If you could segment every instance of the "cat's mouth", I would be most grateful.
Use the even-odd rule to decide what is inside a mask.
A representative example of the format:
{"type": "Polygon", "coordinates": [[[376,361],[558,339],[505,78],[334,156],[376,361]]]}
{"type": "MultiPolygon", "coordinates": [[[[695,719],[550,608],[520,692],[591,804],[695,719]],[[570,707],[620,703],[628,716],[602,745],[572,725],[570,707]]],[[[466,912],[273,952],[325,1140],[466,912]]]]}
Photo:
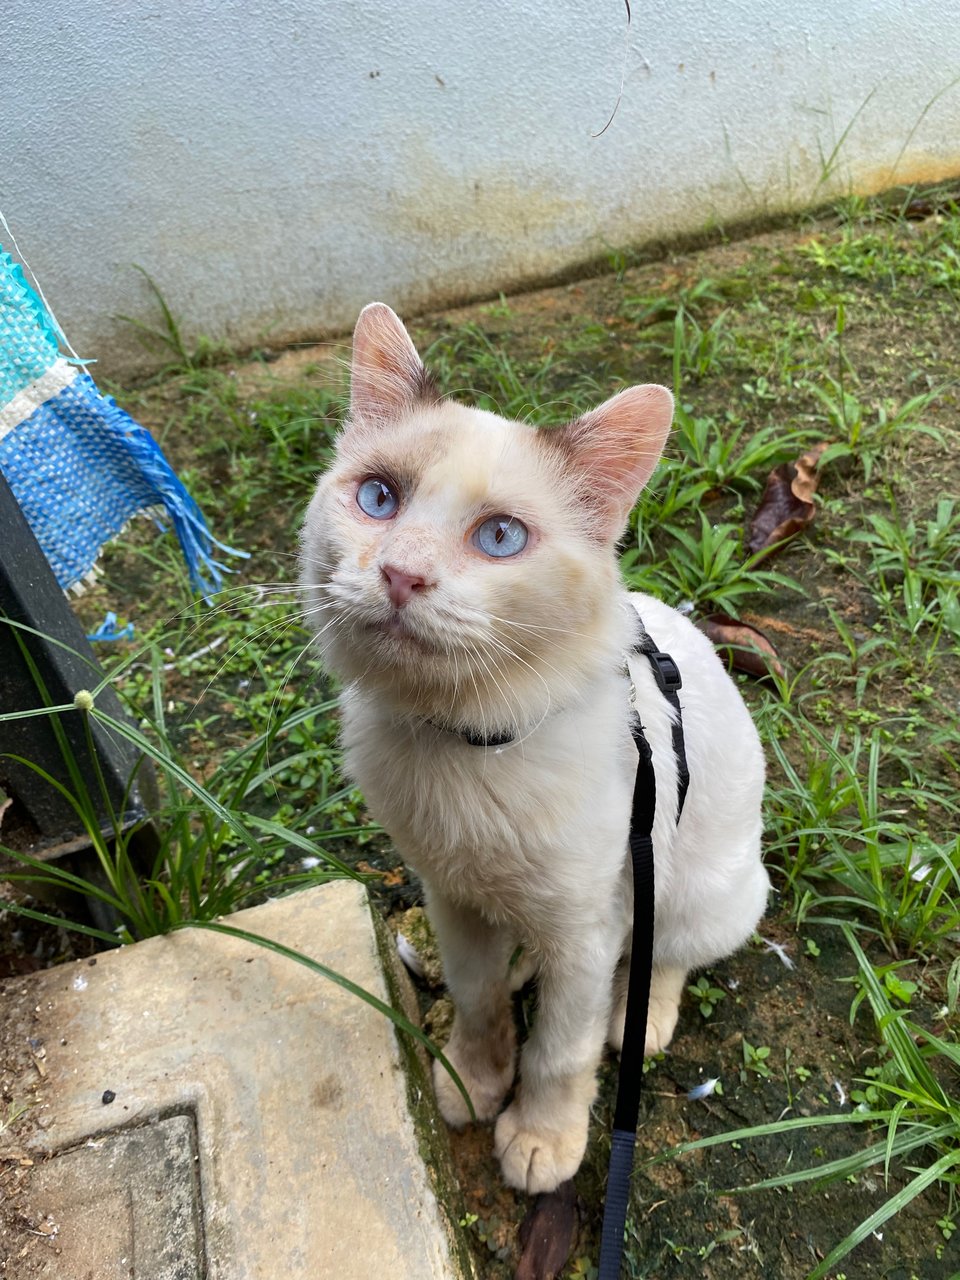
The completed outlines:
{"type": "Polygon", "coordinates": [[[425,653],[436,654],[441,651],[439,646],[424,638],[420,633],[413,629],[408,621],[400,611],[396,611],[388,617],[368,624],[367,630],[396,643],[400,648],[413,648],[425,653]]]}

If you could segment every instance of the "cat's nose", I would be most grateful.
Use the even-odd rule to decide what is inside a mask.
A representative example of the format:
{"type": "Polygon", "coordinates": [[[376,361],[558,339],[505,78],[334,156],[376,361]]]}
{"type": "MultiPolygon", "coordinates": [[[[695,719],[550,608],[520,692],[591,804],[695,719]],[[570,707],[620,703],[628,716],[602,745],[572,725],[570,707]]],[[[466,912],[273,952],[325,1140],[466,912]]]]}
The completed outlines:
{"type": "Polygon", "coordinates": [[[427,587],[428,583],[424,577],[410,573],[391,565],[383,565],[380,570],[387,585],[387,591],[392,604],[398,608],[407,604],[415,592],[422,590],[427,587]]]}

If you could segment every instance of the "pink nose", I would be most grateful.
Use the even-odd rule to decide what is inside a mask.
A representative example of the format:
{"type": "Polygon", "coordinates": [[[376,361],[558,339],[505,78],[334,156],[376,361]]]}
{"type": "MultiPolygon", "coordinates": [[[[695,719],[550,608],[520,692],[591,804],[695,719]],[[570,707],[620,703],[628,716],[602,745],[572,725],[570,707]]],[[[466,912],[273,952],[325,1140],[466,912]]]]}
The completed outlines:
{"type": "Polygon", "coordinates": [[[385,565],[380,569],[387,584],[388,595],[393,605],[398,608],[407,604],[415,592],[424,589],[427,585],[426,579],[421,576],[412,574],[391,565],[385,565]]]}

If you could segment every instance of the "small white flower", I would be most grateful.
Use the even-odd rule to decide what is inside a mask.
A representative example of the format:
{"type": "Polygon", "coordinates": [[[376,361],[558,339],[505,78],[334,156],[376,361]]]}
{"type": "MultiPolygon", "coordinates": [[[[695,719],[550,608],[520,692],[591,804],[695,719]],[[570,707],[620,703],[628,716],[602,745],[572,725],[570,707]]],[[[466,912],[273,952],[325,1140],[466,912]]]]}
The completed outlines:
{"type": "Polygon", "coordinates": [[[75,694],[73,702],[75,707],[79,710],[86,712],[92,711],[94,704],[94,697],[88,690],[82,689],[75,694]]]}

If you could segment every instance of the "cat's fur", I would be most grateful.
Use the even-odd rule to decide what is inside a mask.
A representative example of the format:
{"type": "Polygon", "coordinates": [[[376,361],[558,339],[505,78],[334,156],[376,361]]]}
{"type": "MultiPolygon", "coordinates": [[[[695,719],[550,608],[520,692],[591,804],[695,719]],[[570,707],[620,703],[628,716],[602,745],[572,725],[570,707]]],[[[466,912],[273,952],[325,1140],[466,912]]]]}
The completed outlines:
{"type": "MultiPolygon", "coordinates": [[[[660,386],[631,387],[567,427],[542,431],[437,397],[403,325],[388,307],[372,303],[360,316],[354,337],[351,407],[331,469],[320,479],[302,534],[302,578],[308,617],[325,663],[343,680],[343,735],[347,767],[400,852],[421,877],[457,1015],[446,1051],[471,1095],[478,1119],[496,1120],[495,1145],[507,1183],[532,1193],[551,1190],[575,1173],[584,1153],[596,1069],[606,1039],[619,1048],[623,1019],[624,953],[629,947],[632,883],[626,848],[636,753],[630,734],[630,679],[656,768],[656,922],[647,1054],[667,1047],[688,973],[730,953],[749,936],[764,908],[769,882],[760,862],[762,751],[749,714],[708,641],[683,616],[652,598],[628,595],[619,582],[615,547],[635,498],[654,469],[670,427],[673,398],[660,386]],[[679,824],[670,710],[644,657],[625,660],[636,635],[636,609],[659,647],[672,653],[683,675],[681,701],[691,784],[679,824]],[[536,1023],[520,1057],[518,1091],[501,1113],[517,1069],[509,964],[519,942],[538,977],[536,1023]],[[531,533],[518,555],[492,560],[472,539],[480,523],[502,513],[522,520],[531,533]],[[372,476],[389,481],[401,500],[391,518],[373,518],[358,506],[357,488],[372,476]],[[487,737],[512,732],[515,740],[500,747],[470,745],[461,732],[487,737]]],[[[445,1070],[433,1073],[441,1111],[452,1125],[466,1124],[470,1114],[445,1070]]]]}

